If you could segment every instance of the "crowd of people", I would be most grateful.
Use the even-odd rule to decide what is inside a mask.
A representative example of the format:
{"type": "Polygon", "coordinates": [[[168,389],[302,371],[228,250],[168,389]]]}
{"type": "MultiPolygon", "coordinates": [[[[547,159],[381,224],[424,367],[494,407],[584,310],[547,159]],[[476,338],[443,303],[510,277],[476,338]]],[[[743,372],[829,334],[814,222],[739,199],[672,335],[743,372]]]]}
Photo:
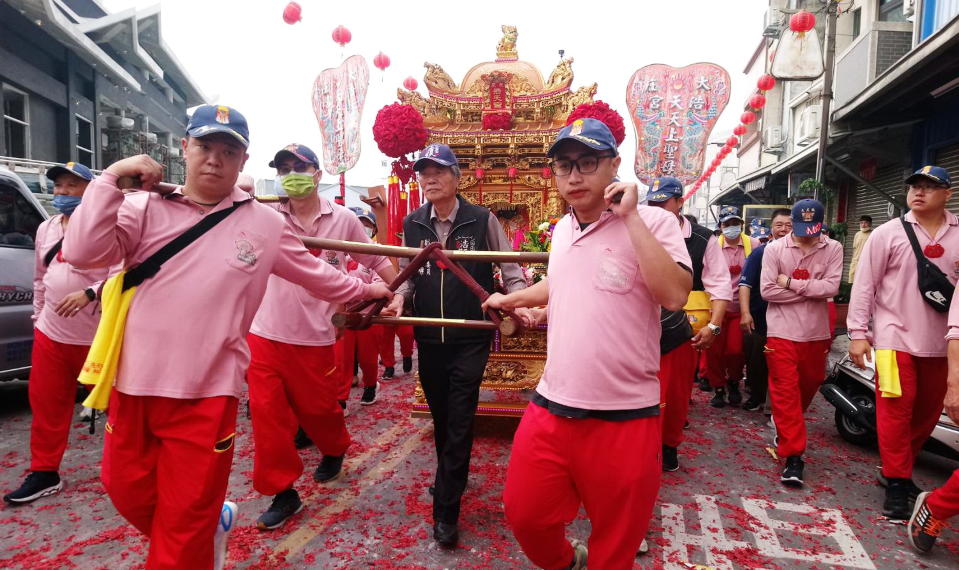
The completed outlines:
{"type": "MultiPolygon", "coordinates": [[[[362,406],[376,403],[378,380],[395,376],[395,337],[400,338],[403,372],[411,372],[415,339],[419,376],[432,416],[437,469],[431,485],[433,538],[442,548],[457,546],[461,501],[469,475],[474,419],[493,334],[489,330],[436,326],[335,329],[330,318],[347,302],[381,298],[384,314],[481,321],[490,310],[509,310],[527,326],[548,321],[546,367],[515,434],[503,494],[506,522],[531,563],[546,568],[630,568],[644,544],[663,472],[676,471],[694,383],[712,393],[711,406],[771,407],[783,485],[803,486],[807,448],[804,414],[821,383],[836,323],[830,300],[838,294],[843,266],[843,245],[823,234],[824,205],[812,198],[773,212],[768,224],[747,226],[737,207],[721,208],[719,235],[682,215],[684,186],[672,176],[654,179],[641,205],[638,185],[617,179],[621,158],[609,128],[597,119],[579,119],[562,129],[546,154],[568,212],[554,228],[547,278],[528,285],[518,264],[500,263],[500,291],[482,301],[440,262],[428,261],[403,284],[393,283],[405,263],[379,255],[308,249],[298,235],[369,243],[376,235],[376,218],[319,196],[320,163],[309,147],[294,143],[278,151],[270,164],[286,198],[263,204],[238,184],[251,136],[244,116],[228,106],[200,106],[191,117],[183,143],[187,183],[161,193],[162,167],[145,155],[111,164],[99,177],[75,162],[50,169],[58,214],[40,226],[36,237],[35,338],[29,394],[32,411],[30,474],[4,501],[22,505],[61,491],[60,466],[67,444],[78,375],[97,378],[89,404],[107,408],[101,479],[119,513],[150,539],[147,568],[221,568],[238,507],[226,498],[240,397],[248,393],[254,445],[253,489],[273,500],[255,522],[261,531],[277,529],[305,506],[294,485],[305,469],[297,448],[312,440],[323,456],[312,477],[322,485],[340,478],[351,441],[344,419],[355,369],[362,370],[362,406]],[[567,539],[566,526],[583,506],[592,525],[588,542],[567,539]],[[144,191],[121,191],[133,178],[144,191]]],[[[852,297],[849,313],[850,355],[859,367],[874,359],[877,372],[877,415],[886,517],[908,521],[913,546],[929,551],[949,517],[959,513],[959,471],[941,488],[927,494],[911,481],[912,463],[943,410],[959,422],[959,302],[949,305],[959,272],[959,220],[946,209],[952,185],[945,169],[927,165],[905,180],[909,213],[856,237],[852,297]]],[[[413,166],[426,202],[403,220],[403,244],[419,248],[437,242],[447,249],[508,251],[512,248],[494,214],[459,194],[459,161],[449,146],[434,144],[422,151],[413,166]]],[[[497,289],[491,262],[464,262],[461,267],[488,292],[497,289]]]]}

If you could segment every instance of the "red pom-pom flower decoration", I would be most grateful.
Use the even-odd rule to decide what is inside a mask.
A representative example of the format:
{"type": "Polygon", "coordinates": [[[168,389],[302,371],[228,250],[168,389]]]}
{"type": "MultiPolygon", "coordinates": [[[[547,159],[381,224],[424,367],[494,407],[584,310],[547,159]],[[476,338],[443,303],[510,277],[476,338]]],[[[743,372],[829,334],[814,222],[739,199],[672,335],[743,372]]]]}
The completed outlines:
{"type": "Polygon", "coordinates": [[[422,115],[411,105],[395,103],[384,107],[377,113],[373,127],[374,138],[380,151],[390,157],[397,158],[424,148],[428,139],[428,133],[424,126],[422,115]]]}
{"type": "Polygon", "coordinates": [[[495,112],[491,113],[485,113],[482,118],[482,128],[485,130],[508,130],[512,128],[513,124],[512,114],[509,112],[495,112]]]}
{"type": "Polygon", "coordinates": [[[623,117],[616,111],[603,101],[598,100],[592,103],[584,103],[576,107],[568,117],[566,124],[568,125],[578,119],[593,118],[601,121],[607,125],[611,132],[618,146],[624,141],[626,132],[623,117]]]}

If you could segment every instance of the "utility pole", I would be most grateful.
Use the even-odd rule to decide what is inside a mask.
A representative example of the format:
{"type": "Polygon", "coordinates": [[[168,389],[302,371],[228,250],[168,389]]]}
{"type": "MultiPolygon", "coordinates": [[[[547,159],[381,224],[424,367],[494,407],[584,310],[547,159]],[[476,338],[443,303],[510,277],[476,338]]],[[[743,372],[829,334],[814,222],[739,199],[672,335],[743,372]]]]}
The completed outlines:
{"type": "MultiPolygon", "coordinates": [[[[833,89],[836,31],[839,3],[835,0],[824,0],[826,15],[825,42],[825,53],[823,87],[821,102],[821,123],[819,137],[819,144],[816,162],[815,180],[824,184],[824,176],[831,110],[831,104],[833,97],[833,89]]],[[[819,192],[817,188],[814,198],[819,199],[819,192]]]]}

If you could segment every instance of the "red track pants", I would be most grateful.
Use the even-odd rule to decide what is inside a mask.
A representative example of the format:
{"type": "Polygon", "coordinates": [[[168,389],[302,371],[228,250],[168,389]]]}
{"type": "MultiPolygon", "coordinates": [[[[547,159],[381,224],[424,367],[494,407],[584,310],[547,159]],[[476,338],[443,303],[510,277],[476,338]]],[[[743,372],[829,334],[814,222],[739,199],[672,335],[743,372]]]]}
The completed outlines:
{"type": "Polygon", "coordinates": [[[147,569],[213,568],[213,549],[215,528],[226,494],[233,453],[238,399],[229,396],[189,399],[126,395],[113,390],[106,430],[101,476],[106,490],[119,513],[150,539],[147,569]]]}
{"type": "Polygon", "coordinates": [[[684,432],[683,428],[687,419],[693,382],[699,356],[691,342],[688,341],[661,357],[658,377],[660,382],[662,407],[661,412],[663,446],[677,447],[684,441],[684,432]]]}
{"type": "Polygon", "coordinates": [[[32,354],[32,366],[28,388],[29,399],[32,415],[30,447],[32,471],[58,471],[68,442],[77,393],[77,380],[90,346],[65,344],[52,340],[35,327],[32,354]]]}
{"type": "Polygon", "coordinates": [[[766,354],[769,371],[769,393],[778,439],[777,454],[782,458],[802,455],[806,449],[807,435],[803,414],[811,403],[819,387],[824,382],[826,358],[831,345],[831,340],[824,340],[805,342],[797,342],[779,338],[767,338],[766,354]]]}
{"type": "Polygon", "coordinates": [[[946,391],[947,361],[946,357],[917,357],[904,352],[896,351],[896,361],[898,366],[902,396],[898,398],[885,398],[880,395],[877,387],[876,402],[876,413],[879,449],[882,462],[882,472],[886,477],[911,478],[914,461],[939,420],[943,407],[943,402],[946,391]]]}
{"type": "Polygon", "coordinates": [[[742,379],[745,360],[743,349],[743,334],[740,328],[740,313],[731,313],[727,312],[723,319],[720,335],[705,352],[707,365],[706,377],[713,388],[724,387],[731,381],[738,381],[742,379]]]}
{"type": "Polygon", "coordinates": [[[565,535],[565,528],[576,516],[582,503],[590,519],[592,531],[588,543],[590,567],[606,570],[631,569],[639,546],[646,533],[659,488],[661,472],[660,419],[653,417],[617,422],[594,419],[573,419],[560,417],[535,404],[529,404],[515,435],[504,491],[505,512],[509,526],[530,561],[542,568],[557,569],[568,567],[573,557],[573,550],[565,535]]]}
{"type": "Polygon", "coordinates": [[[363,387],[375,386],[378,378],[378,364],[377,359],[380,348],[380,338],[382,331],[375,326],[365,330],[356,330],[344,329],[341,337],[336,344],[336,363],[340,376],[340,388],[338,394],[338,400],[348,400],[354,375],[353,373],[356,360],[358,360],[362,375],[363,387]]]}
{"type": "Polygon", "coordinates": [[[299,424],[324,455],[343,456],[350,443],[342,410],[336,400],[342,384],[336,366],[333,346],[304,346],[284,343],[249,334],[247,339],[251,352],[251,361],[247,374],[254,441],[254,489],[263,495],[273,495],[291,488],[303,471],[303,463],[293,441],[299,424]]]}
{"type": "Polygon", "coordinates": [[[380,355],[383,365],[387,367],[392,367],[396,365],[395,350],[395,337],[399,336],[401,355],[405,357],[412,357],[414,340],[412,326],[397,326],[379,325],[373,328],[380,328],[381,332],[380,341],[380,355]]]}
{"type": "Polygon", "coordinates": [[[944,485],[933,491],[927,498],[927,503],[933,515],[938,519],[944,520],[959,514],[959,469],[956,469],[944,485]]]}

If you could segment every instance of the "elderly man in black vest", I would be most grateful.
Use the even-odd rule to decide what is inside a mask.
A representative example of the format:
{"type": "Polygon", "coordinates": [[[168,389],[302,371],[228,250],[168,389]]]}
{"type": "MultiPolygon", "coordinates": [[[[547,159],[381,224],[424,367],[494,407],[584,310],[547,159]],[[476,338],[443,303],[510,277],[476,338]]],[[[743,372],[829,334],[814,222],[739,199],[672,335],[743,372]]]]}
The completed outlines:
{"type": "MultiPolygon", "coordinates": [[[[434,421],[434,438],[437,455],[437,470],[431,491],[433,495],[434,539],[443,547],[454,547],[458,541],[458,520],[461,498],[467,483],[472,443],[473,422],[479,398],[479,388],[489,356],[492,333],[486,330],[438,327],[414,327],[414,333],[418,348],[419,376],[434,421]]],[[[426,203],[403,219],[404,246],[421,247],[439,241],[445,249],[468,250],[512,250],[501,225],[488,209],[472,204],[457,192],[461,173],[456,156],[447,145],[433,144],[424,150],[414,166],[426,203]]],[[[430,261],[414,274],[403,291],[406,299],[412,299],[412,315],[422,317],[460,319],[485,319],[480,302],[450,270],[430,261]]],[[[463,268],[487,291],[492,291],[494,284],[492,263],[462,263],[463,268]]],[[[527,286],[518,264],[501,264],[504,286],[511,292],[527,286]]],[[[524,308],[516,312],[522,318],[531,322],[532,318],[524,308]]]]}

